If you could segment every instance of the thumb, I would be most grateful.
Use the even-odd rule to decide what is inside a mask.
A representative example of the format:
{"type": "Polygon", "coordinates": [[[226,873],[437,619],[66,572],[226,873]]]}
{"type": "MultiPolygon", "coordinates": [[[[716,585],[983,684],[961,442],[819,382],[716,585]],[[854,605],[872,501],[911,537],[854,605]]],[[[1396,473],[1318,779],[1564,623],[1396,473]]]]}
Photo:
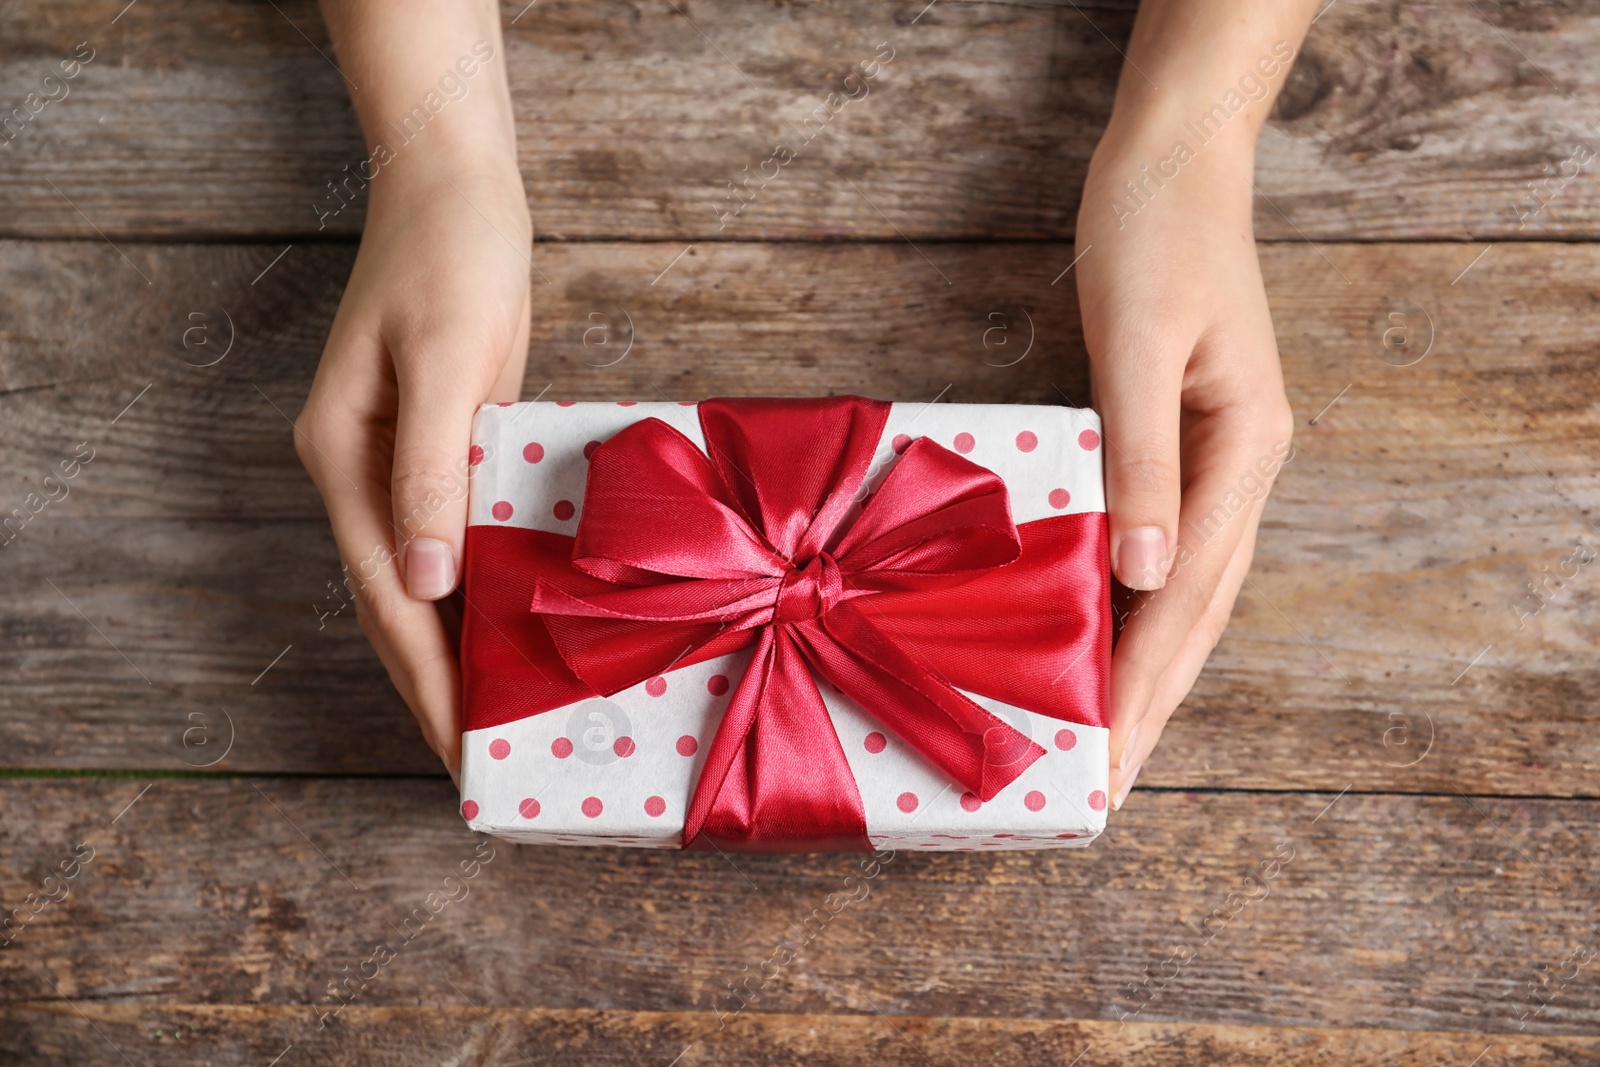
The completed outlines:
{"type": "Polygon", "coordinates": [[[1155,590],[1164,586],[1175,549],[1181,498],[1180,407],[1184,359],[1172,350],[1174,346],[1143,341],[1105,346],[1090,366],[1096,401],[1104,427],[1107,506],[1113,573],[1122,584],[1134,590],[1155,590]]]}
{"type": "MultiPolygon", "coordinates": [[[[401,375],[391,483],[394,531],[405,587],[411,598],[434,601],[449,595],[456,588],[462,559],[470,466],[469,452],[472,421],[482,398],[473,385],[445,375],[411,381],[401,375]]],[[[447,361],[423,361],[423,365],[447,365],[447,361]]]]}

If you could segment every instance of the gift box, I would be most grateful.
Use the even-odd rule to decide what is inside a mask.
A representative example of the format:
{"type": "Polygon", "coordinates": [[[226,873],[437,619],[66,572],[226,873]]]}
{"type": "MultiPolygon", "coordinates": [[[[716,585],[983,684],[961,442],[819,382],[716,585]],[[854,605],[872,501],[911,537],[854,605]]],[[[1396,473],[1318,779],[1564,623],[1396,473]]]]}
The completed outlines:
{"type": "Polygon", "coordinates": [[[515,841],[751,851],[946,850],[1083,847],[1103,830],[1107,805],[1110,590],[1099,417],[1091,410],[1044,406],[908,404],[839,397],[808,400],[728,399],[681,404],[540,402],[483,406],[474,422],[464,576],[462,814],[473,829],[515,841]]]}

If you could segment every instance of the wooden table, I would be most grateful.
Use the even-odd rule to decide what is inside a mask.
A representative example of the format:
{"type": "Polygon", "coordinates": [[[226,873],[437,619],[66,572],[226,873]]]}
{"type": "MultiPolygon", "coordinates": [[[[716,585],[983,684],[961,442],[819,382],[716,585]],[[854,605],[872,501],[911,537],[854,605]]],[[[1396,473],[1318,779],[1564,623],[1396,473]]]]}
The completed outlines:
{"type": "MultiPolygon", "coordinates": [[[[23,909],[0,959],[0,1062],[7,1064],[1352,1064],[1583,1064],[1600,1062],[1600,730],[1600,567],[1573,563],[1600,543],[1600,176],[1562,163],[1600,140],[1600,9],[1591,4],[1341,0],[1319,18],[1261,146],[1256,225],[1298,432],[1230,630],[1110,834],[1085,853],[901,855],[735,1017],[729,995],[854,869],[853,856],[758,857],[498,846],[470,889],[381,967],[363,962],[475,847],[438,769],[347,612],[319,620],[339,567],[320,503],[295,460],[290,434],[353,257],[363,201],[317,224],[326,185],[364,153],[313,5],[84,0],[0,11],[0,106],[17,107],[82,41],[93,59],[0,150],[0,512],[25,507],[2,551],[0,906],[23,909]],[[333,1020],[326,987],[356,971],[374,975],[333,1020]],[[1261,900],[1245,876],[1286,847],[1292,855],[1261,900]],[[1425,357],[1402,367],[1380,338],[1398,323],[1425,357]],[[27,497],[75,456],[74,473],[36,510],[27,497]]],[[[516,2],[503,8],[536,241],[536,322],[526,395],[597,399],[856,391],[908,400],[1049,403],[1085,398],[1085,359],[1068,265],[1078,188],[1109,104],[1131,3],[943,3],[516,2]],[[844,108],[740,215],[720,225],[727,183],[756,165],[882,40],[896,52],[869,96],[844,108]],[[593,313],[633,325],[629,358],[604,367],[583,346],[593,313]]]]}

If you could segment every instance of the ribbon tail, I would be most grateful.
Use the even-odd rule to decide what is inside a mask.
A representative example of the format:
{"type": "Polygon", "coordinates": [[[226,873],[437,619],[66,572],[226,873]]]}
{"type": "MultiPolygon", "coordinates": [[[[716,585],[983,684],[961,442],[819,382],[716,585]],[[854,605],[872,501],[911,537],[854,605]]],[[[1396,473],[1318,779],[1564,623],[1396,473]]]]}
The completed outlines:
{"type": "Polygon", "coordinates": [[[1045,753],[1044,749],[952,687],[877,627],[857,605],[867,597],[841,602],[823,618],[794,626],[796,635],[816,670],[956,782],[988,802],[1045,753]]]}
{"type": "Polygon", "coordinates": [[[772,853],[795,852],[870,851],[863,803],[829,715],[789,627],[764,627],[751,662],[732,697],[711,743],[685,820],[684,849],[772,853]]]}

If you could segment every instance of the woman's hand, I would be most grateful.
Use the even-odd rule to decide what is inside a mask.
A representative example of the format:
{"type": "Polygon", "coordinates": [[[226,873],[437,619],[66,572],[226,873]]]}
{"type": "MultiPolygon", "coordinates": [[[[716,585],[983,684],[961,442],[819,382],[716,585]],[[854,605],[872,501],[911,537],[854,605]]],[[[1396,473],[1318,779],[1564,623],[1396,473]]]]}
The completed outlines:
{"type": "MultiPolygon", "coordinates": [[[[1129,83],[1145,76],[1125,70],[1116,113],[1091,163],[1077,223],[1078,286],[1095,406],[1103,417],[1112,571],[1125,586],[1141,592],[1133,602],[1112,662],[1111,795],[1118,808],[1224,630],[1252,557],[1257,528],[1272,479],[1291,455],[1292,414],[1286,398],[1252,232],[1253,157],[1257,130],[1271,101],[1259,73],[1249,86],[1263,91],[1201,141],[1189,125],[1234,86],[1212,70],[1274,70],[1280,86],[1288,63],[1254,64],[1270,47],[1234,49],[1234,59],[1196,58],[1191,49],[1225,51],[1203,31],[1205,4],[1146,3],[1129,52],[1164,89],[1129,83]]],[[[1239,18],[1221,11],[1234,34],[1239,18]]]]}
{"type": "Polygon", "coordinates": [[[497,4],[489,0],[440,5],[428,0],[322,0],[323,12],[371,154],[356,171],[370,180],[368,212],[360,248],[306,403],[296,423],[296,448],[324,499],[356,599],[359,622],[434,750],[456,776],[460,751],[458,655],[435,603],[454,590],[460,573],[466,520],[471,422],[480,403],[518,400],[527,353],[532,231],[519,169],[497,4]]]}
{"type": "Polygon", "coordinates": [[[325,500],[340,553],[352,579],[360,624],[420,724],[425,738],[454,774],[458,769],[460,684],[457,655],[434,601],[451,594],[459,576],[466,519],[471,420],[480,403],[518,399],[528,344],[530,222],[517,173],[421,172],[421,167],[402,181],[375,188],[363,240],[305,407],[296,425],[298,452],[325,500]]]}

